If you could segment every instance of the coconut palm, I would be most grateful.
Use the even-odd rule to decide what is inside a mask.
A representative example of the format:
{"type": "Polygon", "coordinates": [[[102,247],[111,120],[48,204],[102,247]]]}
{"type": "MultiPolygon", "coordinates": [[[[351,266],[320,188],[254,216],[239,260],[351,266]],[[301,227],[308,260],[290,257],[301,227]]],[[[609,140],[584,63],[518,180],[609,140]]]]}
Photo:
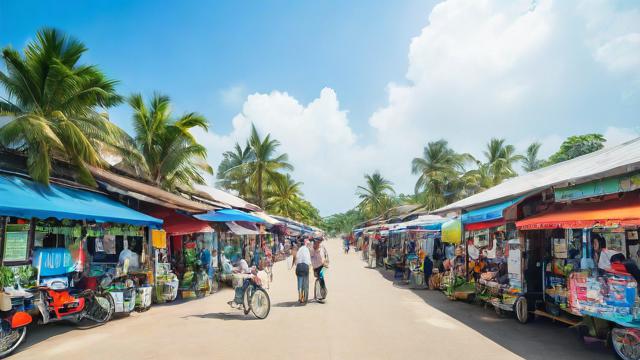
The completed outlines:
{"type": "Polygon", "coordinates": [[[379,216],[394,205],[392,196],[395,192],[392,186],[392,182],[386,179],[376,170],[372,175],[368,174],[364,175],[366,182],[365,186],[358,186],[356,194],[361,200],[358,206],[364,214],[365,213],[369,217],[379,216]]]}
{"type": "Polygon", "coordinates": [[[544,160],[538,158],[539,150],[542,144],[538,142],[534,142],[527,147],[526,154],[522,161],[523,165],[523,169],[528,172],[534,171],[544,166],[544,160]]]}
{"type": "Polygon", "coordinates": [[[423,157],[414,158],[412,162],[412,173],[420,175],[415,186],[415,192],[419,201],[427,206],[428,209],[434,209],[444,205],[448,202],[455,199],[461,186],[458,181],[460,175],[464,170],[464,164],[472,158],[467,154],[459,154],[449,147],[447,140],[439,140],[434,142],[429,142],[423,151],[423,157]]]}
{"type": "Polygon", "coordinates": [[[284,154],[276,155],[276,151],[280,144],[278,140],[272,139],[269,133],[263,138],[261,138],[256,128],[252,125],[251,133],[248,144],[252,152],[252,158],[245,164],[248,171],[251,186],[256,189],[256,201],[260,207],[264,207],[264,191],[267,182],[273,182],[281,175],[280,171],[292,171],[293,167],[288,161],[288,156],[285,152],[284,154]]]}
{"type": "Polygon", "coordinates": [[[236,191],[239,196],[249,199],[253,196],[250,188],[248,169],[246,165],[252,158],[252,152],[250,147],[247,143],[243,149],[237,142],[232,150],[223,153],[223,159],[220,164],[217,171],[218,185],[224,189],[236,191]]]}
{"type": "Polygon", "coordinates": [[[143,156],[149,179],[156,185],[168,190],[173,190],[179,187],[190,188],[192,183],[204,184],[205,182],[201,172],[212,174],[213,170],[206,162],[207,152],[205,147],[198,143],[190,131],[195,128],[208,129],[207,120],[202,116],[196,113],[187,113],[175,119],[172,115],[169,96],[154,94],[147,105],[141,94],[133,94],[129,99],[129,103],[134,111],[133,118],[136,145],[143,156]]]}
{"type": "Polygon", "coordinates": [[[11,120],[0,129],[0,143],[4,146],[26,152],[27,170],[34,180],[48,185],[53,159],[62,159],[73,164],[79,181],[89,185],[95,183],[86,165],[100,166],[104,164],[99,152],[104,150],[121,151],[130,155],[135,152],[126,133],[110,122],[103,110],[122,101],[115,91],[116,81],[107,78],[96,66],[80,64],[80,59],[87,49],[82,43],[54,29],[43,29],[38,32],[35,40],[29,43],[23,51],[23,55],[10,47],[2,49],[2,58],[6,66],[6,72],[0,71],[0,83],[8,97],[0,97],[0,116],[8,116],[11,120]]]}
{"type": "Polygon", "coordinates": [[[488,144],[484,154],[486,158],[493,176],[493,186],[501,183],[504,179],[516,176],[517,174],[513,168],[514,164],[524,159],[524,157],[515,153],[515,147],[509,144],[505,144],[505,139],[492,138],[488,144]]]}
{"type": "Polygon", "coordinates": [[[266,192],[266,210],[272,213],[285,216],[291,218],[295,218],[298,211],[301,207],[301,203],[302,193],[301,188],[302,182],[296,182],[288,173],[284,176],[276,177],[269,187],[266,192]]]}

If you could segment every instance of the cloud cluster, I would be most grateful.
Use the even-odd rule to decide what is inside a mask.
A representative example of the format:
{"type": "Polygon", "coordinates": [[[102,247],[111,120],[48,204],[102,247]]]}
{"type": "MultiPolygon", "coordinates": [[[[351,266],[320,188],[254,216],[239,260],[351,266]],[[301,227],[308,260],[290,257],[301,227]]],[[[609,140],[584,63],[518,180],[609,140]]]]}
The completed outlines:
{"type": "Polygon", "coordinates": [[[450,0],[435,6],[424,29],[412,41],[408,52],[409,64],[403,84],[389,83],[387,105],[374,112],[368,120],[371,136],[366,138],[354,133],[349,123],[348,112],[340,107],[337,94],[330,88],[323,88],[318,98],[307,104],[302,104],[289,94],[282,92],[248,95],[240,112],[233,120],[233,132],[225,135],[213,133],[200,135],[209,147],[211,162],[218,164],[222,151],[229,149],[235,141],[245,141],[252,122],[263,132],[269,132],[282,142],[282,151],[288,152],[296,169],[295,177],[303,182],[306,195],[326,215],[351,208],[356,202],[354,192],[364,173],[378,169],[395,183],[399,192],[412,192],[415,177],[410,174],[410,162],[428,141],[444,138],[457,150],[480,156],[484,144],[492,137],[505,137],[522,151],[532,141],[543,141],[542,155],[550,155],[567,135],[601,131],[609,140],[609,145],[636,137],[635,123],[640,106],[640,14],[637,8],[617,8],[615,3],[606,1],[598,2],[458,0],[450,0]]]}

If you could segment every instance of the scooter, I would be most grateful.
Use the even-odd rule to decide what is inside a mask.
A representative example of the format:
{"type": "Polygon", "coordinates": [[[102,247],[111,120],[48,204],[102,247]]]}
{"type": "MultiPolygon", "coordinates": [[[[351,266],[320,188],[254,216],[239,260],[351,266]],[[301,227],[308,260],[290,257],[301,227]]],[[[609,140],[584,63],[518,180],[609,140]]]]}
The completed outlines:
{"type": "Polygon", "coordinates": [[[115,309],[113,298],[104,290],[111,281],[111,277],[102,277],[97,279],[95,288],[81,289],[74,289],[70,284],[70,277],[74,270],[69,251],[63,248],[43,248],[34,250],[34,264],[38,270],[37,287],[27,290],[34,294],[35,314],[40,316],[39,322],[43,324],[61,321],[68,321],[77,323],[86,318],[100,324],[104,323],[111,319],[115,309]]]}
{"type": "Polygon", "coordinates": [[[6,357],[19,347],[26,337],[27,333],[27,325],[32,322],[32,318],[25,310],[27,301],[30,301],[31,295],[23,291],[13,292],[3,294],[10,303],[0,305],[0,358],[6,357]]]}

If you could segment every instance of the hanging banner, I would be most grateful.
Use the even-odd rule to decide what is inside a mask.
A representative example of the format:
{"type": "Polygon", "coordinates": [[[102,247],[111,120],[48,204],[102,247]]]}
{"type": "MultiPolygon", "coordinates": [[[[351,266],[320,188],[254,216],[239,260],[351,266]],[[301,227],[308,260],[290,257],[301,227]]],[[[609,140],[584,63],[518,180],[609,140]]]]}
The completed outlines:
{"type": "Polygon", "coordinates": [[[163,230],[151,230],[152,245],[154,248],[163,249],[167,247],[166,234],[167,233],[163,230]]]}

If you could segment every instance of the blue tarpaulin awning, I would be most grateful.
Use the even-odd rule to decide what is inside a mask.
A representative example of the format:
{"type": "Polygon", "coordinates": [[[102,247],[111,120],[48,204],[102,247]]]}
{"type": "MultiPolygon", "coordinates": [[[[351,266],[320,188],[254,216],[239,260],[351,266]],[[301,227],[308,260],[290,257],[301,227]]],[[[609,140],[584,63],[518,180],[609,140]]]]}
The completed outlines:
{"type": "Polygon", "coordinates": [[[0,175],[0,215],[29,219],[33,218],[44,219],[49,218],[92,221],[97,222],[108,222],[161,228],[163,221],[134,210],[101,194],[52,184],[48,187],[20,177],[7,175],[0,175]]]}
{"type": "Polygon", "coordinates": [[[504,209],[523,200],[525,196],[521,196],[502,203],[496,204],[478,209],[472,210],[462,215],[461,219],[463,224],[468,224],[498,220],[503,218],[503,213],[504,209]]]}
{"type": "Polygon", "coordinates": [[[222,210],[213,211],[203,214],[194,215],[194,217],[198,219],[203,221],[216,222],[223,222],[242,221],[258,223],[265,223],[265,221],[260,218],[236,209],[220,209],[222,210]]]}

